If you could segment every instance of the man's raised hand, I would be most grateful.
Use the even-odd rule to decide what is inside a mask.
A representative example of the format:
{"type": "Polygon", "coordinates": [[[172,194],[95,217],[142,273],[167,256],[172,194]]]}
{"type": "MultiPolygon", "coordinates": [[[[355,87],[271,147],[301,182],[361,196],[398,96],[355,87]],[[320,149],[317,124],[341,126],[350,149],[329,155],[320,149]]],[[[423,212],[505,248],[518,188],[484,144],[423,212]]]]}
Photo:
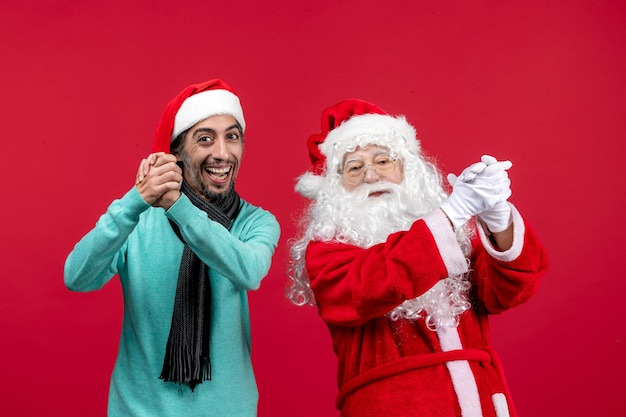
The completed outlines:
{"type": "Polygon", "coordinates": [[[156,207],[161,207],[167,210],[180,196],[180,188],[182,181],[182,170],[177,164],[175,155],[160,153],[151,154],[146,158],[142,160],[139,166],[136,179],[136,186],[142,198],[149,204],[156,207]]]}

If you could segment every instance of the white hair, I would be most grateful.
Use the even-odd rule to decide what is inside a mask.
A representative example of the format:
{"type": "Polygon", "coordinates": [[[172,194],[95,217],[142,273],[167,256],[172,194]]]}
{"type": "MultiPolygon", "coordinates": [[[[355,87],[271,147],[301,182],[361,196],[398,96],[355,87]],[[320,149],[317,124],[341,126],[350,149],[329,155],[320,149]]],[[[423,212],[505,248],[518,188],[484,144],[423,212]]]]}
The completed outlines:
{"type": "MultiPolygon", "coordinates": [[[[441,205],[447,196],[442,186],[442,176],[434,164],[410,151],[400,148],[400,153],[390,151],[392,157],[397,158],[403,169],[403,180],[399,185],[380,180],[373,184],[362,184],[350,193],[341,186],[341,175],[336,171],[320,176],[323,186],[300,220],[301,236],[290,242],[290,254],[291,258],[288,274],[291,282],[286,295],[296,305],[316,305],[305,264],[305,251],[310,241],[335,241],[365,248],[384,242],[391,233],[408,230],[414,222],[441,205]],[[368,198],[369,193],[382,190],[388,192],[375,199],[368,198]]],[[[387,314],[393,321],[402,318],[413,320],[423,318],[430,329],[436,329],[442,326],[457,326],[459,315],[470,308],[468,294],[470,285],[467,277],[463,275],[445,278],[420,297],[404,301],[387,314]]],[[[457,239],[466,256],[471,254],[472,228],[462,228],[457,233],[457,239]]],[[[356,150],[356,145],[344,151],[349,152],[356,150]]],[[[334,160],[333,167],[338,165],[334,160]]]]}

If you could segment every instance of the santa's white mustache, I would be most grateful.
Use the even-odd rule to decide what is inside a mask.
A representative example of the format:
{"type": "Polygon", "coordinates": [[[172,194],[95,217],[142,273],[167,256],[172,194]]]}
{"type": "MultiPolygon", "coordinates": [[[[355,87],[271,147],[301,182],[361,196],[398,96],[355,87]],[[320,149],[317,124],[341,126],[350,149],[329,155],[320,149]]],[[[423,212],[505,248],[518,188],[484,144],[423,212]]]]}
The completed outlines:
{"type": "Polygon", "coordinates": [[[391,183],[384,181],[386,182],[379,182],[371,184],[364,183],[354,190],[350,192],[356,200],[363,200],[367,199],[370,195],[380,193],[399,194],[401,187],[397,184],[391,183]]]}

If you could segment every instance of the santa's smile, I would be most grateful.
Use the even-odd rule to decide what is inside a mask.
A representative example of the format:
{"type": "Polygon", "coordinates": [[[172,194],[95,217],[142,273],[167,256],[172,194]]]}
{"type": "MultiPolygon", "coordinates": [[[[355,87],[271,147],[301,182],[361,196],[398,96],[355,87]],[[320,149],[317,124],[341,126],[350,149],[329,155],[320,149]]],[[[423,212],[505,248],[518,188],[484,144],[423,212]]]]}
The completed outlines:
{"type": "Polygon", "coordinates": [[[379,191],[375,191],[368,194],[368,198],[373,197],[378,197],[382,196],[382,195],[387,193],[387,191],[385,190],[381,190],[379,191]]]}

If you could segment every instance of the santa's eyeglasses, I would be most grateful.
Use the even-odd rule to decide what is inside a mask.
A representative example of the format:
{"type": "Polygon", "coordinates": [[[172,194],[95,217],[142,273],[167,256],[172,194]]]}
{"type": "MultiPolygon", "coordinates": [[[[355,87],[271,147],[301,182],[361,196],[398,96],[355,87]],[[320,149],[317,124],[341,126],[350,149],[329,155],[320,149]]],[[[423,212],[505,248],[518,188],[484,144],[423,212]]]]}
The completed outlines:
{"type": "Polygon", "coordinates": [[[356,185],[362,182],[364,179],[368,168],[372,168],[373,172],[379,177],[384,177],[390,175],[395,171],[396,165],[396,160],[387,154],[381,154],[374,158],[371,164],[366,164],[361,161],[350,161],[345,164],[342,171],[342,175],[349,184],[356,185]]]}

